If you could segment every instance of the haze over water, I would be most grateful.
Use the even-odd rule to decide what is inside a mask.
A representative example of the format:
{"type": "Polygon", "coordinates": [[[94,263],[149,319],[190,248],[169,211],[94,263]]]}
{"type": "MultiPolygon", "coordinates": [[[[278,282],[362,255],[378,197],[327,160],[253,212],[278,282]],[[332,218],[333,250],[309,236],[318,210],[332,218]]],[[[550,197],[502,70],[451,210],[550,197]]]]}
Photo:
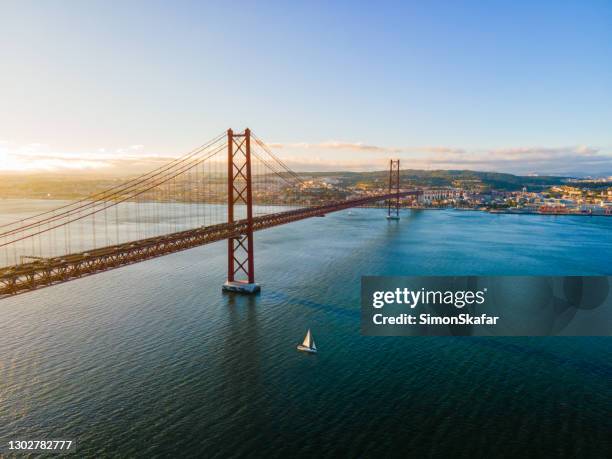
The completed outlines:
{"type": "Polygon", "coordinates": [[[355,209],[262,231],[255,234],[256,276],[263,288],[260,296],[244,297],[220,293],[226,270],[226,243],[220,242],[0,301],[0,442],[19,439],[76,439],[78,455],[93,456],[238,456],[258,453],[271,457],[297,455],[313,457],[395,455],[454,457],[520,455],[527,444],[533,454],[602,457],[612,455],[612,342],[607,338],[440,338],[366,337],[360,335],[359,293],[361,275],[612,275],[612,218],[504,215],[446,210],[403,212],[400,222],[387,222],[381,209],[355,209]],[[299,354],[294,347],[311,327],[320,352],[316,355],[299,354]]]}

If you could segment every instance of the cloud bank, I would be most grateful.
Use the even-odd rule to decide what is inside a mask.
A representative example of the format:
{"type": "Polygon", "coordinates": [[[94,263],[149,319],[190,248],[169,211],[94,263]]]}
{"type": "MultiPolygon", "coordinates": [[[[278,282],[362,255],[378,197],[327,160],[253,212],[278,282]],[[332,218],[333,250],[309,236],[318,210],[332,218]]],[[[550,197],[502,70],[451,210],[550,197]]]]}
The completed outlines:
{"type": "MultiPolygon", "coordinates": [[[[363,171],[385,169],[389,157],[401,158],[403,168],[422,169],[467,169],[525,174],[590,175],[605,176],[612,175],[612,147],[603,148],[586,145],[552,147],[548,146],[469,149],[455,146],[386,146],[355,142],[333,140],[319,143],[268,143],[292,168],[298,171],[333,171],[342,170],[363,171]]],[[[143,144],[137,144],[113,149],[99,148],[92,151],[62,152],[50,146],[39,143],[20,145],[0,140],[0,172],[76,172],[121,175],[144,172],[173,159],[178,155],[151,153],[143,144]]]]}
{"type": "MultiPolygon", "coordinates": [[[[612,175],[612,148],[604,149],[586,145],[554,147],[516,147],[481,149],[470,149],[448,146],[381,146],[356,142],[331,141],[319,143],[278,143],[270,144],[275,148],[291,152],[298,155],[300,151],[311,151],[328,152],[328,155],[322,155],[313,160],[304,161],[294,160],[295,167],[304,168],[315,163],[320,165],[319,170],[329,159],[329,153],[337,152],[370,153],[378,153],[390,156],[394,155],[405,161],[403,167],[419,169],[470,169],[523,174],[532,173],[570,175],[612,175]]],[[[366,170],[377,164],[380,169],[380,162],[373,162],[371,157],[360,165],[359,161],[330,161],[354,170],[366,170]]]]}

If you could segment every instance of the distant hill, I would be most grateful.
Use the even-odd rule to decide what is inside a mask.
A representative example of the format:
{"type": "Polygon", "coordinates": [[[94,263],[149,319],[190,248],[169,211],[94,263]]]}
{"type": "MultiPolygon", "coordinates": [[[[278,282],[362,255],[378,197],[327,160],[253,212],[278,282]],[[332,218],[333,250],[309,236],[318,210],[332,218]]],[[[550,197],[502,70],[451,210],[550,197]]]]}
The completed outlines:
{"type": "MultiPolygon", "coordinates": [[[[436,187],[455,186],[472,184],[486,188],[509,191],[516,190],[526,187],[530,190],[539,190],[554,185],[565,183],[569,177],[551,176],[521,176],[505,173],[472,171],[468,170],[425,170],[405,169],[400,172],[402,184],[406,185],[436,187]]],[[[340,180],[343,186],[353,186],[360,183],[371,185],[383,183],[388,180],[388,171],[378,171],[374,172],[336,172],[302,173],[301,175],[316,177],[334,177],[340,180]]]]}
{"type": "MultiPolygon", "coordinates": [[[[567,177],[547,176],[519,176],[503,173],[462,170],[415,170],[408,169],[400,171],[402,186],[429,187],[439,187],[454,186],[466,189],[484,190],[491,189],[510,191],[519,190],[524,186],[533,191],[537,191],[567,181],[567,177]]],[[[38,175],[0,174],[0,199],[11,198],[66,199],[78,199],[107,189],[122,183],[124,179],[116,178],[98,178],[79,176],[65,176],[58,174],[38,175]]],[[[300,172],[301,177],[332,178],[342,187],[359,185],[365,187],[387,187],[389,171],[355,172],[337,171],[339,172],[300,172]]]]}

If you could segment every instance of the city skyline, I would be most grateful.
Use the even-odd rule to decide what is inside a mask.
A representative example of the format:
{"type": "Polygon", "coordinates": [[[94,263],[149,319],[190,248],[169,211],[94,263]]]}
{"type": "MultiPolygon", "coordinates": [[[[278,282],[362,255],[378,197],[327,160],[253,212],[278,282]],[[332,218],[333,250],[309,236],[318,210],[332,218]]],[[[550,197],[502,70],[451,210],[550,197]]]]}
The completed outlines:
{"type": "Polygon", "coordinates": [[[511,5],[492,5],[440,3],[437,8],[415,4],[395,4],[388,8],[342,3],[311,9],[306,4],[242,3],[232,8],[187,2],[172,4],[132,2],[119,8],[99,2],[51,4],[15,1],[4,6],[0,45],[0,88],[4,109],[0,111],[0,172],[76,172],[117,173],[123,170],[145,171],[159,161],[178,156],[225,129],[249,127],[268,142],[296,171],[383,170],[389,156],[399,157],[409,168],[485,170],[523,174],[612,175],[612,92],[609,85],[612,72],[612,7],[605,3],[517,2],[511,5]]]}

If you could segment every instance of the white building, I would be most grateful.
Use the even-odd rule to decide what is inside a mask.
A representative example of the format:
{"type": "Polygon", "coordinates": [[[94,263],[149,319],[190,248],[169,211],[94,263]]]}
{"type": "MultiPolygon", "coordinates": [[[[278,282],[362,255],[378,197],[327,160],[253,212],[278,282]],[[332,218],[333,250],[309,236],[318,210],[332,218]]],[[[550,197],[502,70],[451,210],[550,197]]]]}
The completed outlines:
{"type": "Polygon", "coordinates": [[[452,188],[442,188],[438,189],[425,189],[422,194],[418,198],[418,202],[424,204],[428,205],[435,201],[441,201],[454,200],[459,199],[462,195],[461,190],[452,188]]]}

